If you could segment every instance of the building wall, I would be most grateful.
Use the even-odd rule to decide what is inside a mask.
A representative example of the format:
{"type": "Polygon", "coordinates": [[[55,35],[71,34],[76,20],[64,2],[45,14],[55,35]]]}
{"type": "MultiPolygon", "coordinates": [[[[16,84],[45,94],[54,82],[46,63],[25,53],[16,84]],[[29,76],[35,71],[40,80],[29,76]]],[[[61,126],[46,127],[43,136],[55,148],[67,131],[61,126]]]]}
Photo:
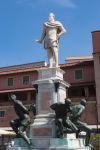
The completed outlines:
{"type": "Polygon", "coordinates": [[[86,66],[82,65],[84,66],[75,66],[77,65],[70,67],[64,68],[65,71],[64,78],[67,82],[72,83],[77,83],[84,82],[82,83],[87,82],[94,82],[94,67],[92,63],[92,65],[90,64],[86,66]],[[82,69],[83,75],[83,79],[79,80],[76,80],[75,77],[75,70],[79,70],[77,69],[82,69]]]}
{"type": "MultiPolygon", "coordinates": [[[[85,119],[83,121],[87,122],[85,123],[92,125],[90,124],[95,125],[97,124],[97,113],[96,102],[94,101],[89,100],[87,103],[85,112],[84,113],[82,117],[85,119]]],[[[96,99],[95,98],[95,100],[96,100],[96,99]]]]}
{"type": "MultiPolygon", "coordinates": [[[[8,98],[8,101],[4,102],[3,100],[2,102],[0,98],[0,111],[5,111],[5,113],[4,117],[0,117],[0,127],[9,127],[10,125],[10,121],[13,119],[18,118],[18,116],[16,116],[16,114],[14,110],[14,108],[12,103],[8,98]]],[[[26,91],[24,92],[25,94],[26,95],[24,99],[23,100],[22,94],[23,96],[23,92],[16,92],[18,93],[15,92],[17,99],[20,99],[18,100],[22,101],[23,104],[27,107],[28,107],[34,103],[35,103],[35,95],[36,97],[35,93],[36,95],[35,91],[26,91]]],[[[32,118],[33,117],[32,112],[30,112],[31,120],[32,118]]]]}
{"type": "Polygon", "coordinates": [[[87,123],[89,125],[96,125],[97,123],[97,112],[96,101],[96,97],[80,97],[76,98],[71,98],[71,99],[74,105],[75,104],[79,104],[81,98],[85,98],[87,102],[86,104],[86,108],[81,118],[82,121],[87,123]]]}
{"type": "MultiPolygon", "coordinates": [[[[80,85],[78,84],[83,83],[84,84],[85,82],[85,86],[83,85],[80,86],[85,89],[86,93],[85,91],[85,95],[81,96],[83,95],[77,97],[73,96],[70,97],[73,103],[79,103],[81,98],[85,98],[87,101],[86,111],[84,113],[81,119],[89,124],[96,124],[97,122],[96,104],[96,99],[95,95],[90,95],[86,94],[87,92],[88,94],[89,86],[91,86],[87,84],[92,83],[93,87],[94,86],[92,82],[94,82],[94,68],[93,61],[89,62],[91,63],[80,64],[68,67],[69,66],[65,65],[66,66],[61,68],[65,71],[64,78],[65,81],[70,83],[72,88],[75,83],[77,84],[74,88],[81,88],[79,87],[80,85]],[[74,72],[78,69],[82,69],[83,73],[83,77],[85,77],[81,80],[75,80],[74,72]]],[[[0,75],[0,91],[5,90],[12,89],[10,90],[24,88],[26,89],[28,87],[32,87],[32,81],[35,81],[38,77],[38,75],[36,71],[30,71],[32,72],[20,73],[12,74],[0,75]],[[23,82],[23,76],[25,75],[30,75],[30,83],[27,85],[23,85],[22,80],[23,82]],[[7,86],[7,81],[8,77],[14,77],[14,86],[10,87],[7,86]]],[[[13,109],[12,104],[10,101],[5,101],[4,103],[4,100],[0,99],[0,110],[5,110],[6,112],[5,116],[0,118],[0,127],[4,127],[9,126],[9,121],[14,118],[16,118],[16,115],[13,109]]],[[[22,95],[24,91],[21,92],[15,92],[16,95],[17,93],[18,98],[23,101],[24,104],[26,105],[33,104],[31,103],[35,100],[36,92],[37,91],[33,91],[33,95],[32,96],[32,91],[25,91],[25,93],[27,96],[28,97],[23,100],[23,96],[22,99],[21,99],[21,95],[22,95]]],[[[2,93],[5,94],[9,94],[7,93],[2,93]]]]}
{"type": "Polygon", "coordinates": [[[98,31],[96,31],[92,32],[92,37],[93,49],[93,53],[97,53],[100,52],[100,30],[98,31]]]}
{"type": "Polygon", "coordinates": [[[92,32],[93,47],[93,53],[94,63],[95,75],[96,89],[97,104],[98,118],[98,122],[100,125],[100,30],[98,31],[96,31],[92,32]]]}
{"type": "MultiPolygon", "coordinates": [[[[0,118],[0,127],[9,127],[10,125],[10,120],[13,119],[17,118],[17,117],[14,111],[13,106],[8,106],[10,105],[6,106],[0,107],[0,110],[4,110],[3,111],[5,110],[6,113],[5,116],[0,118]]],[[[10,104],[11,104],[11,103],[10,102],[10,104]]]]}
{"type": "Polygon", "coordinates": [[[90,125],[92,124],[93,125],[97,124],[97,109],[96,100],[95,83],[95,78],[94,69],[94,65],[93,61],[88,62],[88,61],[83,64],[82,63],[78,63],[78,65],[76,64],[77,65],[68,66],[63,68],[65,72],[64,77],[65,81],[70,83],[71,85],[69,89],[68,90],[68,97],[72,100],[73,104],[79,104],[81,99],[86,99],[87,103],[85,111],[82,116],[81,120],[84,122],[85,122],[90,125]],[[79,80],[77,79],[75,79],[75,71],[78,70],[79,70],[82,69],[83,78],[79,80]],[[73,89],[78,93],[75,95],[74,96],[73,89]]]}
{"type": "Polygon", "coordinates": [[[0,75],[0,90],[14,89],[21,88],[19,89],[23,88],[32,87],[32,83],[31,82],[36,80],[38,76],[36,71],[32,72],[34,71],[30,72],[19,73],[13,74],[15,73],[12,74],[0,75]],[[29,75],[30,76],[30,80],[29,84],[25,85],[23,83],[23,76],[25,75],[29,75]],[[8,86],[8,78],[13,78],[14,79],[14,83],[13,86],[8,86]]]}
{"type": "MultiPolygon", "coordinates": [[[[0,110],[5,110],[6,112],[5,117],[1,117],[0,120],[0,127],[10,127],[10,121],[14,119],[18,118],[18,117],[15,112],[14,109],[11,103],[10,102],[11,105],[9,106],[10,105],[6,106],[0,107],[0,110]]],[[[29,114],[31,118],[31,121],[33,119],[33,115],[31,111],[29,114]]],[[[28,107],[28,105],[25,106],[28,107]]]]}
{"type": "Polygon", "coordinates": [[[25,89],[33,87],[31,82],[36,80],[38,76],[36,71],[32,71],[32,72],[21,73],[13,74],[0,75],[0,111],[5,111],[5,113],[4,117],[0,117],[0,127],[8,127],[11,125],[9,124],[10,120],[11,120],[17,117],[15,113],[14,109],[10,100],[9,99],[9,95],[11,92],[9,94],[9,90],[13,90],[13,93],[16,94],[17,98],[18,99],[22,101],[24,105],[28,105],[33,103],[35,99],[36,95],[36,93],[34,89],[34,87],[32,91],[26,91],[28,90],[24,91],[25,90],[21,91],[17,91],[17,92],[15,91],[14,93],[14,89],[25,89]],[[30,79],[29,84],[25,85],[23,85],[23,76],[25,75],[29,75],[30,77],[30,79]],[[14,82],[13,86],[8,86],[8,79],[9,77],[13,77],[14,78],[14,82]],[[4,92],[6,90],[8,90],[8,92],[4,92]],[[3,94],[2,92],[3,91],[3,94]]]}

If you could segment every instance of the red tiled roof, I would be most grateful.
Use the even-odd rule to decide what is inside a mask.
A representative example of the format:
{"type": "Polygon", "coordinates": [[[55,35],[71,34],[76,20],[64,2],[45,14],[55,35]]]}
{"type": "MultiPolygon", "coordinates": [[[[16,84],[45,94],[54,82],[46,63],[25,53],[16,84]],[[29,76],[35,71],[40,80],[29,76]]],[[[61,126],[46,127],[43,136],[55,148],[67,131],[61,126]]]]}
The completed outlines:
{"type": "Polygon", "coordinates": [[[32,63],[25,64],[19,65],[17,65],[5,67],[0,68],[0,75],[8,74],[15,73],[23,72],[34,71],[40,69],[41,67],[45,67],[45,63],[43,60],[42,62],[32,63]]]}
{"type": "MultiPolygon", "coordinates": [[[[45,63],[43,60],[42,62],[32,63],[25,64],[12,66],[4,67],[0,68],[0,75],[9,74],[15,73],[26,72],[35,71],[40,69],[41,68],[45,68],[46,66],[45,67],[45,63]]],[[[86,59],[88,60],[83,60],[75,62],[63,64],[60,64],[61,69],[62,68],[67,67],[78,66],[82,65],[93,64],[93,59],[90,60],[86,59]]]]}
{"type": "Polygon", "coordinates": [[[65,67],[78,66],[84,65],[93,64],[93,60],[86,60],[84,61],[85,60],[81,61],[73,62],[71,63],[61,64],[60,67],[65,67]]]}

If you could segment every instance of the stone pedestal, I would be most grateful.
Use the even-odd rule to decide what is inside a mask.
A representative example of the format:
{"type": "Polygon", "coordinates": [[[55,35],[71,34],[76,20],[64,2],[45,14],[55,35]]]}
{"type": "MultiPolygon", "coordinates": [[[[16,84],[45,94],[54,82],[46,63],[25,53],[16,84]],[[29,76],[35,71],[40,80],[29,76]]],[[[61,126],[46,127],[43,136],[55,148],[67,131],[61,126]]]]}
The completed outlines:
{"type": "Polygon", "coordinates": [[[38,80],[32,83],[34,87],[36,87],[37,92],[36,101],[36,105],[37,115],[35,120],[33,124],[30,128],[30,138],[35,138],[33,137],[40,138],[55,138],[56,136],[55,125],[54,118],[54,114],[53,110],[50,109],[50,105],[57,102],[64,102],[64,100],[66,97],[66,88],[70,87],[69,86],[69,84],[64,81],[63,78],[64,71],[59,68],[47,68],[43,69],[40,69],[38,72],[38,80]]]}
{"type": "Polygon", "coordinates": [[[64,81],[63,78],[64,71],[59,68],[47,68],[43,69],[39,69],[38,74],[38,80],[34,82],[33,81],[33,85],[37,86],[37,96],[36,100],[37,114],[45,114],[50,113],[53,111],[50,109],[50,105],[56,102],[64,102],[64,100],[66,97],[66,88],[70,87],[69,86],[69,84],[64,81]]]}
{"type": "Polygon", "coordinates": [[[10,149],[12,150],[91,150],[91,148],[87,147],[84,146],[84,140],[82,139],[69,139],[65,138],[61,139],[57,138],[44,138],[40,137],[42,138],[35,138],[31,139],[32,141],[33,147],[29,148],[23,140],[24,139],[16,139],[15,142],[15,146],[10,149]]]}

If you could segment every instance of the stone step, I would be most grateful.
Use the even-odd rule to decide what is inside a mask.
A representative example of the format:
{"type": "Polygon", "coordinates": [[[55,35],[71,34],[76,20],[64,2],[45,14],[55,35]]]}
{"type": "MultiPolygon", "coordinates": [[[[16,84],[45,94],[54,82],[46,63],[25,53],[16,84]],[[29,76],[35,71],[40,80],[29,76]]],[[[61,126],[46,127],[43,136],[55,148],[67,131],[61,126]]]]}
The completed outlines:
{"type": "Polygon", "coordinates": [[[85,147],[84,144],[84,140],[82,139],[69,139],[65,138],[61,139],[57,138],[44,138],[40,137],[42,138],[36,138],[30,139],[32,143],[32,147],[30,149],[27,145],[24,140],[20,138],[15,140],[15,146],[10,149],[12,150],[91,150],[91,148],[89,147],[85,147]]]}
{"type": "Polygon", "coordinates": [[[60,148],[62,147],[54,148],[34,148],[36,149],[32,148],[29,148],[23,147],[24,148],[20,147],[15,147],[17,148],[13,147],[9,149],[12,150],[90,150],[90,148],[86,147],[88,148],[79,148],[75,149],[77,148],[71,149],[73,148],[69,149],[71,148],[60,148]]]}

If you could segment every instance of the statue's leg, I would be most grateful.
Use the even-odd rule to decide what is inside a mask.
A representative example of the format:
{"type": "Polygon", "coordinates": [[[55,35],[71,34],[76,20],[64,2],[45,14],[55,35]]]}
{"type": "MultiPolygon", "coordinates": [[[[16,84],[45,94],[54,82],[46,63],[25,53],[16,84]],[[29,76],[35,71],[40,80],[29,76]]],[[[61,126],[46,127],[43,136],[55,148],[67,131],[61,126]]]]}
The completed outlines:
{"type": "Polygon", "coordinates": [[[76,126],[70,119],[67,119],[63,121],[63,124],[66,128],[66,132],[71,133],[77,133],[78,132],[78,128],[76,126]]]}
{"type": "Polygon", "coordinates": [[[31,145],[30,140],[27,136],[26,134],[26,130],[28,127],[30,123],[30,117],[29,116],[25,114],[24,117],[24,118],[25,119],[21,120],[21,124],[19,128],[19,132],[18,132],[20,136],[24,139],[29,146],[31,145]]]}
{"type": "Polygon", "coordinates": [[[70,121],[69,127],[70,127],[73,133],[77,133],[78,131],[78,129],[75,124],[70,121]]]}
{"type": "Polygon", "coordinates": [[[53,53],[51,48],[49,48],[47,49],[48,61],[49,67],[53,67],[53,53]]]}
{"type": "Polygon", "coordinates": [[[30,147],[31,144],[30,140],[27,136],[26,133],[25,129],[26,131],[26,127],[24,126],[20,126],[19,128],[19,132],[17,133],[21,136],[19,137],[22,137],[30,147]]]}
{"type": "Polygon", "coordinates": [[[26,128],[21,128],[23,129],[23,133],[29,125],[30,123],[30,119],[29,115],[25,114],[23,120],[21,120],[21,126],[26,128]]]}
{"type": "Polygon", "coordinates": [[[13,132],[14,130],[17,135],[18,133],[18,125],[19,119],[14,119],[16,120],[11,120],[10,122],[11,128],[12,126],[13,132]]]}
{"type": "Polygon", "coordinates": [[[84,126],[84,130],[86,131],[86,136],[85,145],[88,146],[89,144],[91,133],[91,129],[86,126],[84,126]]]}
{"type": "Polygon", "coordinates": [[[81,131],[79,128],[78,131],[76,133],[76,138],[79,138],[79,134],[81,131]]]}
{"type": "Polygon", "coordinates": [[[57,47],[53,47],[52,49],[53,53],[53,58],[55,65],[55,67],[58,67],[58,48],[57,47]]]}
{"type": "Polygon", "coordinates": [[[91,129],[89,128],[88,127],[86,124],[80,121],[77,121],[77,124],[79,128],[81,131],[85,131],[86,132],[85,145],[85,146],[89,146],[89,144],[91,133],[91,129]]]}
{"type": "Polygon", "coordinates": [[[57,136],[58,138],[62,138],[63,136],[63,128],[62,119],[56,119],[55,122],[58,128],[57,132],[57,136]]]}

